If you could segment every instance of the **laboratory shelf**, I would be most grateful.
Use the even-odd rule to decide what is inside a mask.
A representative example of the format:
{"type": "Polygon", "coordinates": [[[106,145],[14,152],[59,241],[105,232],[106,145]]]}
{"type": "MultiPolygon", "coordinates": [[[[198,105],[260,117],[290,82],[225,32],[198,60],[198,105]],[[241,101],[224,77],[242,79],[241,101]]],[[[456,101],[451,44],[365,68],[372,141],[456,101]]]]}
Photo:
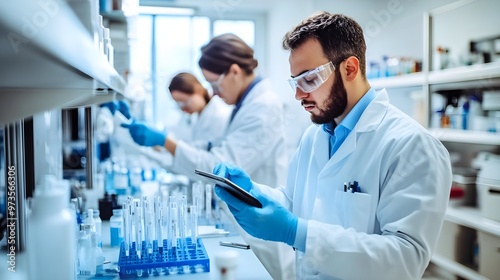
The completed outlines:
{"type": "Polygon", "coordinates": [[[445,220],[457,224],[481,231],[489,234],[495,236],[500,237],[500,222],[495,221],[487,218],[482,217],[479,209],[472,207],[462,206],[457,207],[448,207],[445,216],[445,220]]]}
{"type": "Polygon", "coordinates": [[[464,265],[437,254],[434,254],[431,258],[431,262],[440,267],[454,274],[455,275],[460,276],[466,279],[485,280],[490,279],[483,276],[476,271],[464,265]]]}
{"type": "Polygon", "coordinates": [[[65,1],[18,0],[11,2],[0,10],[0,79],[0,123],[5,123],[30,116],[50,109],[89,105],[107,101],[112,99],[115,93],[126,95],[126,83],[109,62],[96,43],[93,36],[85,27],[78,17],[65,1]]]}
{"type": "Polygon", "coordinates": [[[120,11],[116,10],[114,11],[106,12],[102,12],[101,14],[103,17],[104,18],[115,21],[122,22],[126,22],[128,18],[123,11],[120,11]]]}
{"type": "Polygon", "coordinates": [[[500,145],[500,133],[493,133],[482,131],[472,131],[453,129],[429,129],[431,134],[443,142],[452,142],[472,144],[493,145],[500,145]]]}
{"type": "Polygon", "coordinates": [[[465,82],[463,81],[483,80],[500,78],[500,62],[492,62],[494,63],[476,64],[478,65],[465,66],[433,71],[429,72],[428,80],[430,85],[437,84],[465,82]]]}
{"type": "Polygon", "coordinates": [[[396,76],[390,77],[384,77],[380,78],[370,79],[369,82],[372,87],[376,89],[389,88],[415,87],[419,86],[423,86],[425,83],[425,77],[424,73],[420,72],[418,73],[414,73],[396,76]]]}

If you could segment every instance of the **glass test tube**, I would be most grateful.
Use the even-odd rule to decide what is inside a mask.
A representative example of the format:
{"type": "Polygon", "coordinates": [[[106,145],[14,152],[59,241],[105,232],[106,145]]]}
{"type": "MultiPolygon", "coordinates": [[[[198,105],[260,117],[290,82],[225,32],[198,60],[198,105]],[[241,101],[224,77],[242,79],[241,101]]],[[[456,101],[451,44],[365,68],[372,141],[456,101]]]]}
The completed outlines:
{"type": "Polygon", "coordinates": [[[208,184],[206,184],[205,187],[205,217],[208,222],[212,221],[211,220],[212,214],[211,200],[212,202],[212,185],[208,184]]]}
{"type": "Polygon", "coordinates": [[[162,204],[161,197],[159,196],[155,196],[154,199],[154,205],[155,225],[155,238],[157,242],[159,248],[162,248],[163,243],[162,234],[163,219],[162,212],[162,204]]]}
{"type": "Polygon", "coordinates": [[[169,197],[167,196],[163,196],[162,199],[162,213],[163,219],[162,224],[163,222],[162,229],[162,237],[163,239],[167,239],[167,243],[169,241],[171,237],[170,238],[169,221],[170,223],[169,216],[169,197]]]}
{"type": "Polygon", "coordinates": [[[129,228],[129,221],[130,209],[127,201],[122,204],[122,209],[123,213],[122,218],[123,220],[122,225],[123,229],[124,245],[126,256],[129,256],[130,233],[129,228]]]}
{"type": "Polygon", "coordinates": [[[192,184],[192,203],[197,206],[198,216],[201,218],[204,207],[204,185],[202,181],[197,181],[192,184]]]}
{"type": "Polygon", "coordinates": [[[146,247],[148,254],[152,254],[153,253],[153,249],[152,242],[153,238],[152,237],[154,233],[153,224],[153,213],[151,210],[151,206],[148,200],[148,196],[143,196],[142,199],[142,212],[144,223],[144,234],[146,247]]]}
{"type": "Polygon", "coordinates": [[[131,244],[130,248],[132,248],[132,244],[134,241],[137,245],[137,240],[135,223],[136,219],[135,208],[135,202],[132,200],[131,199],[128,203],[129,211],[129,216],[130,234],[131,238],[130,240],[131,244]]]}
{"type": "Polygon", "coordinates": [[[136,239],[135,237],[136,245],[136,249],[138,257],[141,258],[142,247],[143,233],[142,229],[143,225],[141,202],[139,199],[134,199],[135,218],[134,222],[135,230],[136,239]]]}
{"type": "Polygon", "coordinates": [[[133,225],[134,223],[135,215],[132,215],[134,212],[133,197],[129,196],[128,196],[126,200],[127,207],[128,211],[127,220],[127,233],[129,241],[129,251],[132,247],[132,245],[134,241],[134,229],[133,225]]]}
{"type": "Polygon", "coordinates": [[[197,206],[195,205],[191,205],[190,208],[190,217],[191,237],[192,243],[194,247],[195,249],[197,245],[198,233],[198,219],[197,206]]]}
{"type": "Polygon", "coordinates": [[[174,196],[170,196],[170,202],[169,200],[170,207],[169,216],[169,232],[170,230],[169,237],[170,235],[169,249],[172,248],[176,248],[177,246],[177,242],[178,222],[178,210],[177,206],[176,197],[174,196]]]}
{"type": "Polygon", "coordinates": [[[179,208],[179,235],[181,248],[181,252],[184,253],[187,228],[187,199],[186,195],[182,195],[180,199],[179,208]]]}

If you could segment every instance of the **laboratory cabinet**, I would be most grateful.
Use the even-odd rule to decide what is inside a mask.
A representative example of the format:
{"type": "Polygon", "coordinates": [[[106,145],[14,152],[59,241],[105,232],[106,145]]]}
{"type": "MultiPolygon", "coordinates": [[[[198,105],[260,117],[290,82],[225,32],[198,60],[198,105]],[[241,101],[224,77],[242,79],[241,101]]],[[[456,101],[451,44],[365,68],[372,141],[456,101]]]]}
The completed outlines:
{"type": "MultiPolygon", "coordinates": [[[[499,212],[495,205],[500,205],[498,190],[500,186],[500,177],[481,185],[476,163],[481,155],[500,155],[500,29],[489,26],[480,28],[481,22],[462,20],[469,11],[481,11],[486,16],[499,3],[487,0],[480,1],[459,1],[424,13],[423,45],[423,66],[421,72],[397,76],[370,79],[370,84],[377,89],[388,88],[390,100],[412,100],[402,105],[402,110],[410,114],[440,140],[450,153],[454,176],[453,189],[458,186],[463,192],[458,200],[452,194],[435,254],[431,257],[431,262],[445,278],[470,279],[500,279],[500,218],[494,214],[499,212]],[[449,53],[438,52],[439,45],[446,45],[456,51],[462,47],[467,55],[455,56],[454,63],[447,63],[449,53]],[[450,32],[450,26],[457,30],[462,32],[450,32]],[[484,193],[485,184],[490,192],[484,193]],[[474,173],[464,177],[464,172],[474,173]],[[488,202],[485,207],[485,195],[488,202]]],[[[494,170],[493,162],[488,162],[488,168],[494,170]]],[[[489,24],[488,20],[484,19],[484,24],[489,24]]]]}
{"type": "MultiPolygon", "coordinates": [[[[9,2],[0,9],[0,123],[2,127],[3,143],[5,147],[1,166],[4,173],[0,187],[5,189],[6,177],[15,176],[15,211],[8,213],[8,218],[16,218],[16,251],[20,252],[25,250],[26,230],[26,197],[30,196],[27,190],[32,190],[44,173],[52,173],[60,178],[62,173],[62,133],[61,110],[67,108],[82,108],[86,113],[87,142],[92,144],[92,109],[94,105],[112,100],[118,95],[127,95],[126,82],[116,71],[105,52],[104,39],[98,31],[96,19],[98,10],[93,14],[93,5],[83,6],[78,9],[70,5],[70,1],[42,0],[19,0],[9,2]],[[15,174],[9,175],[7,168],[15,168],[15,174]]],[[[92,166],[90,159],[87,166],[92,166]]],[[[7,199],[7,194],[1,199],[7,199]]]]}
{"type": "Polygon", "coordinates": [[[63,2],[48,0],[44,1],[22,0],[10,3],[0,10],[0,30],[1,34],[0,45],[0,107],[0,120],[3,124],[28,117],[54,108],[75,107],[95,104],[112,98],[115,92],[125,94],[125,81],[116,71],[96,44],[94,38],[70,7],[63,2]]]}

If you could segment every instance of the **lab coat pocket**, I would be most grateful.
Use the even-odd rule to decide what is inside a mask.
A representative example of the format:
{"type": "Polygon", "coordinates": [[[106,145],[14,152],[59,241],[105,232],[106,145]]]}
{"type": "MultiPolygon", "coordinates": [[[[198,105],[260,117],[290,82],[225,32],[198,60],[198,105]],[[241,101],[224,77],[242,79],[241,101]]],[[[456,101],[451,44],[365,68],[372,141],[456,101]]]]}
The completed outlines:
{"type": "Polygon", "coordinates": [[[338,214],[341,224],[345,228],[353,228],[357,231],[362,232],[367,232],[368,230],[369,219],[371,215],[371,203],[372,197],[370,194],[355,192],[357,193],[346,192],[338,190],[335,197],[335,204],[339,212],[338,214]]]}

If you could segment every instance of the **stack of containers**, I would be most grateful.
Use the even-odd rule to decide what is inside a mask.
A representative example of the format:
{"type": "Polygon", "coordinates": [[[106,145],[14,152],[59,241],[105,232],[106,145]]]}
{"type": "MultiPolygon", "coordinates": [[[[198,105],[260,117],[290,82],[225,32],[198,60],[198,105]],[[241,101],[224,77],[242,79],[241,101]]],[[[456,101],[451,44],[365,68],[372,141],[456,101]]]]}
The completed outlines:
{"type": "MultiPolygon", "coordinates": [[[[500,223],[500,171],[500,156],[491,154],[489,154],[485,159],[485,161],[480,171],[479,171],[476,183],[478,190],[478,202],[481,213],[482,216],[500,223]]],[[[495,236],[478,230],[479,258],[479,273],[491,279],[497,279],[500,274],[500,268],[498,265],[500,258],[500,236],[495,236]]]]}

